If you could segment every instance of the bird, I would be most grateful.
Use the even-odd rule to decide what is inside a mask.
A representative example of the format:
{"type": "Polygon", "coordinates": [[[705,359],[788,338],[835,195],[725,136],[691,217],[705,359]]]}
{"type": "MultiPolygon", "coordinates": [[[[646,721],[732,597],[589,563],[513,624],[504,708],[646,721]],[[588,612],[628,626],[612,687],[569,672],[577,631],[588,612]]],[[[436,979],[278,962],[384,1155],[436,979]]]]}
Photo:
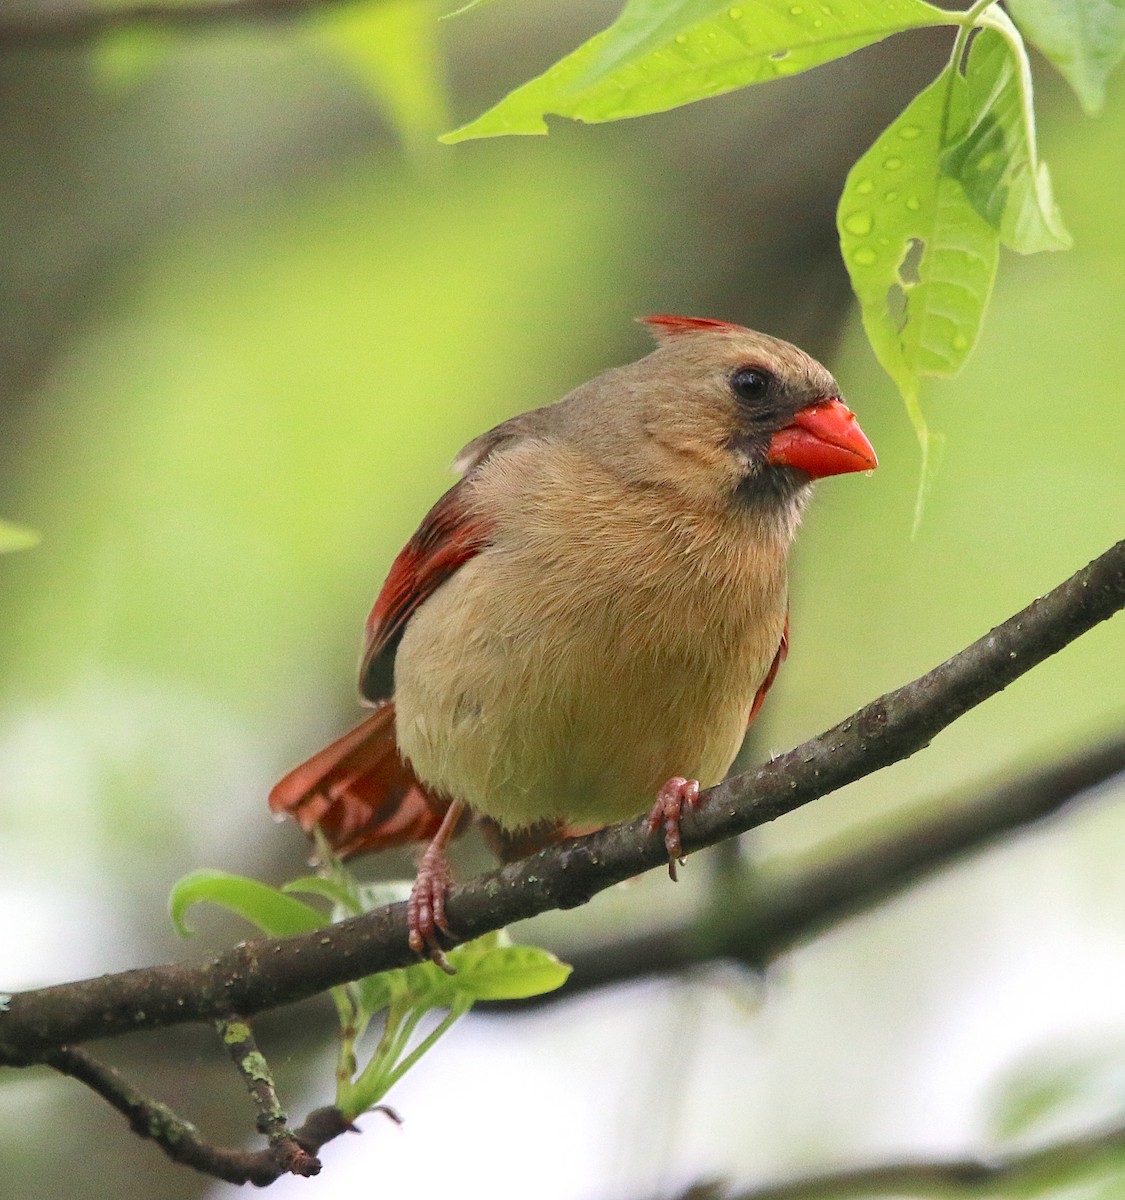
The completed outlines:
{"type": "Polygon", "coordinates": [[[269,794],[270,809],[293,816],[308,834],[317,827],[339,855],[426,841],[408,903],[409,943],[414,952],[448,969],[439,934],[451,935],[444,904],[453,881],[445,854],[449,840],[474,818],[502,859],[519,857],[577,831],[588,831],[648,811],[651,835],[662,831],[672,879],[682,852],[680,822],[705,789],[724,778],[788,651],[788,554],[815,479],[876,468],[877,456],[827,368],[786,341],[726,321],[658,314],[644,319],[657,347],[635,362],[607,370],[555,402],[512,417],[467,443],[454,462],[459,479],[433,506],[393,563],[366,623],[359,679],[361,699],[375,709],[362,723],[285,776],[269,794]]]}

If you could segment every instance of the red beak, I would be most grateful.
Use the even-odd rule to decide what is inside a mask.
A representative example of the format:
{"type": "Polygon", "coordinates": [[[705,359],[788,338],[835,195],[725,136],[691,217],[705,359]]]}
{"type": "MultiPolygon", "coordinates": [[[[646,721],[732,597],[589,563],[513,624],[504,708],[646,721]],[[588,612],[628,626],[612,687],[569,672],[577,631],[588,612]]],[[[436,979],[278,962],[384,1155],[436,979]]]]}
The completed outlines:
{"type": "Polygon", "coordinates": [[[776,432],[768,445],[767,460],[770,464],[791,466],[806,472],[813,479],[849,472],[870,470],[877,466],[877,458],[874,450],[852,413],[839,397],[829,397],[798,411],[791,422],[776,432]]]}

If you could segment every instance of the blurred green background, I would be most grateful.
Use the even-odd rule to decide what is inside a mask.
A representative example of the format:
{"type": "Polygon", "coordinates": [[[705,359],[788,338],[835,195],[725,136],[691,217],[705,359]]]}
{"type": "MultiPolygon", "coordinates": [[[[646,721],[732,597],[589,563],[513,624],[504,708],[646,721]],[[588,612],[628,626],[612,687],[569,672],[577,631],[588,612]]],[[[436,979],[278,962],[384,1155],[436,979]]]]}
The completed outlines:
{"type": "MultiPolygon", "coordinates": [[[[0,516],[40,530],[40,546],[0,557],[0,984],[7,990],[200,953],[246,935],[232,920],[201,918],[198,946],[178,943],[163,912],[171,883],[206,865],[280,881],[303,870],[304,839],[269,819],[264,797],[278,775],[352,722],[359,630],[393,555],[449,479],[448,462],[479,431],[648,349],[634,316],[667,311],[737,320],[797,341],[829,362],[881,456],[877,473],[823,483],[794,555],[792,653],[759,723],[755,753],[785,749],[959,649],[1120,538],[1125,507],[1121,312],[1125,310],[1125,81],[1115,80],[1104,116],[1093,122],[1039,62],[1041,138],[1075,250],[1003,263],[981,347],[960,379],[928,391],[926,412],[948,445],[918,536],[910,537],[919,454],[900,402],[864,343],[835,245],[834,206],[849,165],[943,61],[945,34],[907,36],[797,78],[622,126],[555,125],[551,137],[439,147],[432,135],[474,114],[614,15],[607,3],[507,2],[439,25],[423,0],[307,21],[4,52],[0,195],[0,516]],[[413,57],[387,52],[401,34],[413,57]]],[[[401,1132],[372,1116],[362,1137],[332,1144],[317,1182],[281,1181],[270,1194],[441,1196],[455,1183],[473,1197],[650,1197],[721,1175],[743,1184],[862,1159],[988,1146],[1008,1105],[1055,1079],[1059,1127],[1125,1109],[1125,892],[1118,861],[1125,825],[1120,787],[1090,805],[790,954],[762,981],[724,970],[592,995],[522,1017],[472,1016],[390,1099],[408,1120],[401,1132]]],[[[769,866],[806,861],[972,781],[1051,759],[1123,724],[1125,622],[1104,625],[944,733],[929,750],[761,831],[750,848],[769,866]]],[[[38,1072],[0,1079],[0,1158],[11,1196],[224,1196],[227,1190],[169,1164],[80,1086],[38,1072]]],[[[188,1030],[108,1044],[100,1050],[223,1142],[249,1141],[250,1108],[207,1031],[188,1030]]],[[[678,917],[703,901],[710,875],[701,859],[677,889],[656,874],[520,934],[565,949],[678,917]]],[[[326,1001],[260,1023],[294,1114],[331,1097],[331,1018],[326,1001]]],[[[408,855],[365,863],[368,873],[408,875],[408,855]]]]}

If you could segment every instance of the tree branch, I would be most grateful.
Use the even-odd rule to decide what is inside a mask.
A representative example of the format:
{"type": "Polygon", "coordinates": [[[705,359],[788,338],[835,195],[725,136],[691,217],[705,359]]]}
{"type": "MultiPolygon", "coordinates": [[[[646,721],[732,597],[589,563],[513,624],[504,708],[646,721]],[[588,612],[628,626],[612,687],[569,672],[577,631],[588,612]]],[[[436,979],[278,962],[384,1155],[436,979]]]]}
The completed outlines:
{"type": "MultiPolygon", "coordinates": [[[[943,728],[1125,605],[1125,540],[1047,594],[926,675],[874,701],[833,728],[756,770],[710,788],[705,805],[684,823],[684,848],[694,851],[749,830],[920,750],[943,728]]],[[[248,1015],[323,991],[328,987],[414,961],[408,948],[405,904],[395,904],[303,936],[247,942],[201,965],[168,964],[0,997],[0,1064],[28,1065],[60,1045],[142,1029],[217,1018],[233,1010],[248,1015]]],[[[648,836],[643,817],[553,847],[453,890],[447,910],[460,941],[551,909],[575,907],[619,881],[665,863],[662,844],[648,836]]]]}
{"type": "Polygon", "coordinates": [[[1057,814],[1077,798],[1125,771],[1125,737],[1124,733],[1011,779],[999,781],[960,800],[930,800],[913,820],[903,821],[892,834],[862,839],[859,848],[844,851],[813,867],[775,874],[736,870],[723,877],[723,898],[680,927],[623,937],[592,949],[565,953],[574,971],[565,989],[519,1002],[520,1007],[550,1004],[581,989],[605,986],[648,975],[683,970],[716,959],[730,959],[760,970],[795,946],[911,887],[916,882],[1011,834],[1057,814]],[[738,888],[747,891],[746,903],[739,903],[738,888]]]}
{"type": "Polygon", "coordinates": [[[61,47],[84,44],[103,34],[119,29],[136,28],[191,30],[236,22],[287,19],[308,11],[336,7],[336,0],[205,0],[182,4],[165,0],[150,0],[129,6],[88,8],[9,16],[0,21],[0,49],[61,47]]]}
{"type": "Polygon", "coordinates": [[[1002,1194],[1043,1194],[1049,1185],[1092,1172],[1111,1163],[1120,1167],[1120,1155],[1125,1146],[1125,1125],[1118,1124],[1098,1131],[1022,1152],[976,1158],[923,1162],[905,1162],[819,1174],[784,1183],[755,1188],[732,1194],[721,1188],[710,1192],[714,1200],[866,1200],[877,1196],[992,1197],[1002,1194]]]}
{"type": "Polygon", "coordinates": [[[271,1155],[280,1172],[309,1177],[318,1174],[321,1168],[319,1160],[302,1145],[296,1133],[288,1127],[288,1118],[280,1103],[268,1064],[259,1049],[249,1025],[239,1017],[233,1015],[217,1019],[216,1026],[224,1045],[245,1083],[258,1112],[257,1128],[268,1139],[271,1155]]]}
{"type": "MultiPolygon", "coordinates": [[[[152,1139],[171,1160],[232,1183],[264,1186],[276,1180],[287,1168],[279,1159],[273,1147],[257,1151],[236,1151],[212,1146],[202,1139],[193,1125],[179,1117],[163,1104],[144,1096],[125,1081],[117,1071],[99,1062],[81,1048],[62,1046],[45,1053],[42,1060],[51,1067],[84,1083],[126,1117],[133,1131],[143,1138],[152,1139]]],[[[302,1153],[312,1156],[328,1141],[353,1128],[335,1107],[313,1110],[304,1124],[290,1134],[302,1153]]]]}

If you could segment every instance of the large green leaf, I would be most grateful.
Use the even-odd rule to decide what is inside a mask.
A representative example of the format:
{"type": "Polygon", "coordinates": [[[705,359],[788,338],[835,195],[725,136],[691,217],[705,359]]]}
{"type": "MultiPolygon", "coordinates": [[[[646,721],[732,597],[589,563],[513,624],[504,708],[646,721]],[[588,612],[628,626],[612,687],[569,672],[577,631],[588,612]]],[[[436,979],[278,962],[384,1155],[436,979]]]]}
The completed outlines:
{"type": "Polygon", "coordinates": [[[943,169],[958,179],[976,210],[999,232],[1002,243],[1022,253],[1069,248],[1072,243],[1055,205],[1046,164],[1038,161],[1030,81],[1025,52],[1012,29],[1012,41],[996,29],[985,29],[974,39],[967,66],[965,94],[969,111],[969,126],[962,139],[943,156],[943,169]]]}
{"type": "Polygon", "coordinates": [[[493,135],[547,133],[544,115],[555,114],[586,122],[604,122],[655,113],[751,84],[788,76],[843,56],[902,30],[950,23],[950,15],[919,0],[836,0],[832,3],[783,3],[760,0],[718,4],[713,0],[676,0],[672,3],[633,0],[614,24],[508,96],[476,120],[442,138],[448,142],[493,135]]]}
{"type": "Polygon", "coordinates": [[[178,932],[185,937],[192,932],[185,920],[187,910],[197,903],[210,902],[226,909],[257,925],[266,936],[283,937],[314,931],[328,923],[325,915],[308,905],[276,889],[252,879],[219,871],[203,869],[195,871],[183,877],[174,885],[169,897],[170,916],[178,932]]]}
{"type": "Polygon", "coordinates": [[[1007,7],[1023,33],[1067,79],[1088,114],[1099,112],[1104,103],[1107,77],[1125,56],[1125,9],[1120,0],[1008,0],[1007,7]]]}
{"type": "Polygon", "coordinates": [[[916,399],[920,375],[951,376],[960,369],[975,342],[997,269],[999,233],[978,213],[958,181],[941,173],[941,155],[951,140],[948,130],[964,130],[968,111],[966,84],[951,64],[907,108],[850,171],[838,209],[838,225],[844,259],[861,306],[864,325],[879,360],[908,399],[916,399]]]}

